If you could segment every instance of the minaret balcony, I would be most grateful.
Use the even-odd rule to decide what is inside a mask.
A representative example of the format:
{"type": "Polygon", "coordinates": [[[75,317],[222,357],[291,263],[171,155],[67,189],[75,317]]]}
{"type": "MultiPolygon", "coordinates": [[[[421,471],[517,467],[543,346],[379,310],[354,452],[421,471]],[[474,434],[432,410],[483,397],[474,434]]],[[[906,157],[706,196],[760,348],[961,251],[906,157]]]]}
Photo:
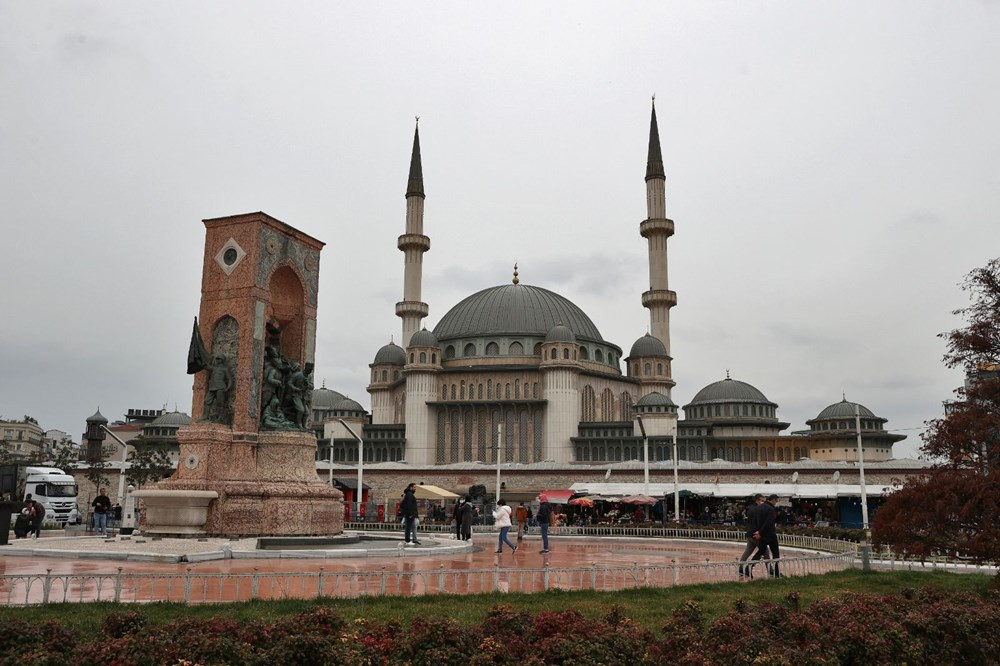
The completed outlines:
{"type": "Polygon", "coordinates": [[[420,234],[404,234],[398,237],[398,249],[405,251],[409,249],[417,249],[426,253],[430,248],[430,240],[428,236],[420,234]]]}
{"type": "Polygon", "coordinates": [[[395,309],[396,315],[400,317],[411,316],[426,317],[429,312],[429,307],[427,303],[415,301],[401,301],[396,304],[395,309]]]}
{"type": "Polygon", "coordinates": [[[642,293],[642,305],[647,308],[658,306],[674,307],[677,303],[677,297],[675,292],[671,290],[650,290],[642,293]]]}
{"type": "Polygon", "coordinates": [[[672,236],[674,233],[674,224],[673,220],[662,218],[651,218],[643,221],[640,225],[640,233],[642,237],[647,238],[653,235],[661,235],[672,236]]]}

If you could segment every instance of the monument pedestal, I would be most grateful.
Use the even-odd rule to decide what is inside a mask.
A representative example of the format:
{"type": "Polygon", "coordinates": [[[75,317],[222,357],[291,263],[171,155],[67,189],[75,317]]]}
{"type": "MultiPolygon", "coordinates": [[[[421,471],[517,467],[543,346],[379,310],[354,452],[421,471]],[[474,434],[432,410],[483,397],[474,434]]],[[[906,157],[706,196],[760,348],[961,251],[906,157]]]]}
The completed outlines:
{"type": "Polygon", "coordinates": [[[290,535],[303,536],[340,534],[343,530],[343,494],[319,480],[315,470],[316,439],[312,433],[293,431],[264,431],[257,433],[239,433],[221,424],[199,423],[177,431],[181,457],[174,477],[156,484],[156,497],[147,499],[144,522],[159,533],[194,534],[190,529],[173,531],[165,521],[171,494],[178,506],[194,497],[209,497],[210,493],[217,493],[217,498],[209,499],[204,526],[198,531],[205,535],[233,537],[290,535]]]}

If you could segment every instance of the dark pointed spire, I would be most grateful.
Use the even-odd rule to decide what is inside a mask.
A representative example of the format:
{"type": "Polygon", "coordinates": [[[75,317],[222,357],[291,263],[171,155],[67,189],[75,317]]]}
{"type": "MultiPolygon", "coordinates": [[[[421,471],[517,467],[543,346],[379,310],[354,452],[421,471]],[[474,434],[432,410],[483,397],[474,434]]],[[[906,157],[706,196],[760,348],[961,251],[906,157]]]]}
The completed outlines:
{"type": "Polygon", "coordinates": [[[655,110],[655,94],[653,100],[651,116],[650,131],[647,164],[646,181],[656,178],[665,180],[665,176],[660,146],[658,129],[655,110]]]}
{"type": "Polygon", "coordinates": [[[409,174],[406,197],[415,196],[425,197],[423,185],[421,160],[419,138],[419,117],[416,117],[417,123],[415,129],[409,174]]]}

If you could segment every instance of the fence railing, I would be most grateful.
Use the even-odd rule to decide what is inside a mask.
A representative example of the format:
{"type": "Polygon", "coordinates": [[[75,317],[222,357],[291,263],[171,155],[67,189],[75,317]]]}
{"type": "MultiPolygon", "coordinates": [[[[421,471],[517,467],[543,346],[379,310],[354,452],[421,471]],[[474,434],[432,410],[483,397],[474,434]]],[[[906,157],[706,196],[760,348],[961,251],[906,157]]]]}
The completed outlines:
{"type": "MultiPolygon", "coordinates": [[[[190,567],[186,573],[126,573],[120,568],[114,573],[53,574],[51,569],[42,574],[0,576],[0,602],[14,606],[72,602],[107,601],[126,603],[168,601],[192,604],[278,599],[351,598],[373,596],[413,596],[437,594],[530,593],[552,590],[589,590],[614,591],[647,587],[663,588],[703,583],[730,582],[742,579],[741,569],[750,564],[733,561],[683,564],[675,563],[658,565],[552,567],[505,569],[500,567],[465,570],[445,569],[443,564],[436,570],[412,571],[388,569],[344,572],[319,570],[305,573],[278,573],[254,571],[250,573],[194,573],[190,567]]],[[[856,554],[852,551],[804,557],[782,558],[779,562],[781,576],[800,576],[846,570],[855,566],[856,554]]],[[[762,559],[753,566],[758,576],[767,576],[774,562],[762,559]]]]}
{"type": "MultiPolygon", "coordinates": [[[[605,536],[639,538],[694,539],[745,543],[747,538],[745,531],[738,530],[631,526],[562,526],[549,528],[549,536],[605,536]]],[[[831,552],[854,552],[858,544],[852,541],[815,536],[796,534],[778,533],[779,545],[831,552]]],[[[402,532],[402,526],[397,523],[345,523],[345,529],[369,532],[402,532]]],[[[454,526],[435,524],[425,525],[421,523],[418,527],[418,532],[436,534],[454,534],[455,530],[454,526]]],[[[473,533],[494,533],[498,531],[494,526],[473,526],[473,533]]],[[[538,534],[538,528],[533,526],[528,534],[538,534]]]]}

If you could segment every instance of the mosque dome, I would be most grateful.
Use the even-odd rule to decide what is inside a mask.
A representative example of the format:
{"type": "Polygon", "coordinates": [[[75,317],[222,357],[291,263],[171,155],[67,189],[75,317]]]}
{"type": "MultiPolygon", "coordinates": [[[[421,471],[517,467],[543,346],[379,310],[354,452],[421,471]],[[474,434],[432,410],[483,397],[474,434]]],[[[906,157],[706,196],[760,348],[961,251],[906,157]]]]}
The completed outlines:
{"type": "Polygon", "coordinates": [[[484,289],[463,299],[445,314],[433,330],[438,339],[469,338],[488,336],[531,336],[544,337],[556,326],[560,324],[569,329],[576,337],[596,342],[604,342],[599,331],[592,321],[577,305],[560,295],[542,288],[523,284],[509,284],[484,289]]]}
{"type": "Polygon", "coordinates": [[[163,414],[152,421],[149,425],[151,427],[161,427],[180,428],[191,424],[192,418],[186,414],[178,411],[174,411],[163,414]]]}
{"type": "Polygon", "coordinates": [[[644,336],[635,341],[630,351],[630,357],[644,357],[667,356],[666,348],[662,341],[647,332],[644,336]]]}
{"type": "Polygon", "coordinates": [[[571,329],[565,326],[561,322],[550,329],[545,338],[545,343],[557,342],[576,343],[576,337],[571,329]]]}
{"type": "Polygon", "coordinates": [[[696,405],[706,403],[737,402],[751,402],[772,404],[760,390],[747,383],[727,377],[726,379],[712,383],[700,390],[689,405],[696,405]]]}
{"type": "Polygon", "coordinates": [[[338,412],[364,412],[364,408],[357,402],[349,398],[345,397],[332,406],[332,410],[338,412]]]}
{"type": "Polygon", "coordinates": [[[314,410],[327,410],[332,408],[346,397],[341,394],[324,386],[322,388],[314,389],[312,393],[312,406],[314,410]]]}
{"type": "MultiPolygon", "coordinates": [[[[841,401],[828,406],[819,413],[813,420],[838,419],[849,418],[853,419],[855,415],[855,403],[846,401],[846,398],[841,401]]],[[[870,410],[863,405],[857,404],[860,417],[865,418],[879,418],[870,410]]]]}
{"type": "Polygon", "coordinates": [[[676,406],[670,398],[658,392],[652,392],[640,398],[636,403],[636,407],[657,406],[676,406]]]}
{"type": "Polygon", "coordinates": [[[432,333],[426,329],[422,329],[412,335],[409,345],[411,347],[439,347],[438,338],[432,333]]]}
{"type": "Polygon", "coordinates": [[[402,366],[406,364],[406,354],[402,347],[401,347],[392,342],[380,348],[375,357],[373,364],[386,364],[402,366]]]}

